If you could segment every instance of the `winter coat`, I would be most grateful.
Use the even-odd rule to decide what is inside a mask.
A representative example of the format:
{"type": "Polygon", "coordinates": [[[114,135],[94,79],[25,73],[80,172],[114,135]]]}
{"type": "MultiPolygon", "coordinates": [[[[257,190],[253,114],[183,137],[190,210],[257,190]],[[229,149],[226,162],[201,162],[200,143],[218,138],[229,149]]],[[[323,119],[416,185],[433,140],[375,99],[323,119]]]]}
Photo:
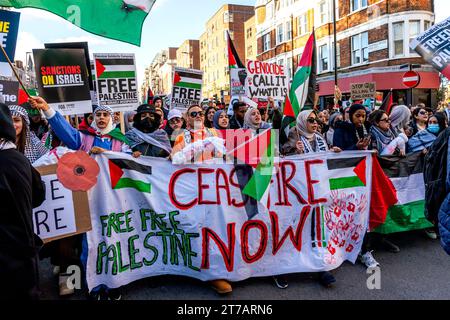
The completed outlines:
{"type": "Polygon", "coordinates": [[[45,190],[39,174],[31,165],[25,156],[14,149],[0,150],[0,273],[0,299],[30,299],[37,298],[38,274],[38,252],[42,245],[42,241],[34,234],[33,228],[32,209],[40,205],[45,200],[45,190]]]}
{"type": "Polygon", "coordinates": [[[446,180],[446,191],[447,195],[439,210],[439,217],[438,215],[439,223],[439,227],[441,238],[441,242],[442,246],[446,252],[450,255],[450,136],[447,141],[447,151],[446,180]]]}
{"type": "MultiPolygon", "coordinates": [[[[335,129],[333,139],[333,146],[338,147],[344,151],[349,150],[357,150],[356,143],[357,145],[358,139],[356,133],[356,128],[354,124],[347,122],[341,121],[335,124],[335,129]]],[[[366,125],[367,133],[369,131],[366,125]]]]}
{"type": "Polygon", "coordinates": [[[447,195],[446,181],[448,162],[448,141],[450,137],[450,127],[443,132],[439,136],[429,148],[425,158],[424,171],[425,193],[425,215],[428,220],[433,223],[436,224],[438,220],[438,213],[441,206],[447,195]]]}

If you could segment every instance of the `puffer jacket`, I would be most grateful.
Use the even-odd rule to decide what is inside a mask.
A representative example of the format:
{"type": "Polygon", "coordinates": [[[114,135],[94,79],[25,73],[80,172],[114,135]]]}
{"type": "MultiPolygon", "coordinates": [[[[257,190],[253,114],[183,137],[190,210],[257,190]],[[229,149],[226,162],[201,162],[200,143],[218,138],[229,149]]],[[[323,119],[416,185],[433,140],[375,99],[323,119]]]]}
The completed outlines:
{"type": "Polygon", "coordinates": [[[448,141],[447,161],[446,174],[447,174],[446,185],[447,196],[441,206],[439,212],[439,228],[441,236],[441,242],[442,246],[446,252],[450,255],[450,137],[448,141]]]}

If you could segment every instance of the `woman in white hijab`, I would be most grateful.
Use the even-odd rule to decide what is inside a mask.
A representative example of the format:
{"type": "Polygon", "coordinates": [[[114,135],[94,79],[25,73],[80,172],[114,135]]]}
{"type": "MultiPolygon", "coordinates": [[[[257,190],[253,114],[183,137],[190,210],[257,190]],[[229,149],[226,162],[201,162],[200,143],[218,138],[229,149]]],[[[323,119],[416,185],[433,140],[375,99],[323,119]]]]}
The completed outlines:
{"type": "Polygon", "coordinates": [[[246,129],[251,129],[257,132],[257,134],[259,130],[263,130],[270,129],[272,128],[271,124],[268,123],[263,121],[260,113],[258,109],[256,108],[249,108],[245,114],[244,119],[244,123],[243,128],[246,129]]]}
{"type": "Polygon", "coordinates": [[[398,135],[401,133],[406,133],[404,134],[408,135],[408,132],[404,132],[409,130],[408,126],[411,120],[411,112],[407,106],[403,105],[398,105],[393,108],[389,117],[391,121],[391,127],[395,134],[398,135]]]}
{"type": "Polygon", "coordinates": [[[296,126],[290,129],[288,140],[282,147],[282,153],[286,155],[310,153],[313,152],[326,152],[328,151],[339,152],[342,150],[334,146],[330,151],[328,148],[326,140],[318,132],[318,127],[317,116],[313,110],[307,110],[299,113],[297,120],[296,126]]]}

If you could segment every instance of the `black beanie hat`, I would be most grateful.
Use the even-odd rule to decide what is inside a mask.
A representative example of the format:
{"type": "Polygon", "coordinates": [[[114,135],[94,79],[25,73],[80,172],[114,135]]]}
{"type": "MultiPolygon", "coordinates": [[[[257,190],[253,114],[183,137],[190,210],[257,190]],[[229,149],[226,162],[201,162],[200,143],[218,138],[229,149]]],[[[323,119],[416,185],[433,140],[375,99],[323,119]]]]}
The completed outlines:
{"type": "Polygon", "coordinates": [[[11,142],[15,142],[16,138],[16,134],[11,114],[9,109],[7,105],[3,104],[0,104],[0,139],[5,139],[11,142]]]}
{"type": "Polygon", "coordinates": [[[353,115],[359,110],[363,110],[367,113],[366,107],[360,104],[354,104],[350,107],[349,111],[350,123],[351,121],[353,124],[352,118],[353,120],[353,115]]]}

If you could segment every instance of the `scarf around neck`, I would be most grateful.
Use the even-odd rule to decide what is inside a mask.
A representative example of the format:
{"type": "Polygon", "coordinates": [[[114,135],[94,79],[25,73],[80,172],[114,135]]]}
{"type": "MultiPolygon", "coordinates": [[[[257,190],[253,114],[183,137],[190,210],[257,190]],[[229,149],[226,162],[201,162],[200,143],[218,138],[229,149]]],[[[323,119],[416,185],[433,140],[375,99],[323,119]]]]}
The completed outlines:
{"type": "Polygon", "coordinates": [[[172,150],[171,145],[167,134],[164,130],[160,129],[156,130],[151,133],[145,133],[135,128],[134,128],[126,133],[126,137],[130,143],[130,147],[132,148],[143,143],[147,143],[153,145],[166,151],[170,154],[172,150]]]}

